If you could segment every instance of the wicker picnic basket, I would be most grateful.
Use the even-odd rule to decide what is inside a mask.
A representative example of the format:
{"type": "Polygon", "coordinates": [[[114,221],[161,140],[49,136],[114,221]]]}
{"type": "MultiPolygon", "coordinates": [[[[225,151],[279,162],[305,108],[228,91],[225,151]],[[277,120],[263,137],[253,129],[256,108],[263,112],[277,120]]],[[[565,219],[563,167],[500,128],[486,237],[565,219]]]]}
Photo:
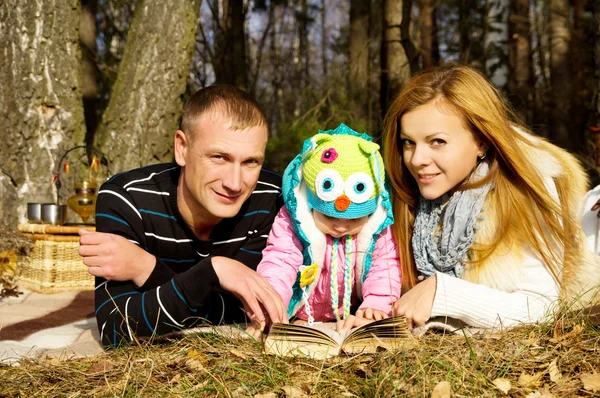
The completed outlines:
{"type": "MultiPolygon", "coordinates": [[[[88,273],[87,268],[78,253],[79,245],[79,238],[77,234],[78,226],[56,226],[40,224],[23,224],[18,227],[19,231],[34,239],[34,247],[27,256],[19,256],[17,263],[17,276],[19,285],[26,289],[46,294],[70,291],[93,290],[94,286],[94,277],[88,273]]],[[[85,229],[94,231],[94,227],[85,226],[85,229]]]]}

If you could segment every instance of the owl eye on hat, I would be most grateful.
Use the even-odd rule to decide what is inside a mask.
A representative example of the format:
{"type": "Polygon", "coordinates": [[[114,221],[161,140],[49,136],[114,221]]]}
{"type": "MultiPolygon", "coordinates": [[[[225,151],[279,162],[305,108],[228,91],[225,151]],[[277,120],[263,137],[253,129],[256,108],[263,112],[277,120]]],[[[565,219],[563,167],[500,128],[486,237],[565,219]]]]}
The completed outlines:
{"type": "Polygon", "coordinates": [[[308,201],[311,208],[331,217],[352,219],[367,216],[373,213],[377,207],[383,171],[373,165],[382,164],[378,150],[380,146],[357,135],[343,134],[317,134],[311,140],[312,148],[305,158],[303,166],[303,178],[308,188],[308,201]]]}

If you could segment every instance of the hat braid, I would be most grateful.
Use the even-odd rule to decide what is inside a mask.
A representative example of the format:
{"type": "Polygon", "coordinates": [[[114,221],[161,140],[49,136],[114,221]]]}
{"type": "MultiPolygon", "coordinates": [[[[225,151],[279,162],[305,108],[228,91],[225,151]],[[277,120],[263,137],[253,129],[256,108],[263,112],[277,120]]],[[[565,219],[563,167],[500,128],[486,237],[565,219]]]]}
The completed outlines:
{"type": "Polygon", "coordinates": [[[337,262],[339,241],[338,238],[333,238],[333,241],[331,257],[330,283],[331,299],[332,308],[337,320],[340,320],[339,309],[339,297],[337,271],[337,262]]]}
{"type": "Polygon", "coordinates": [[[344,319],[348,318],[350,314],[351,297],[352,289],[352,274],[353,268],[352,264],[353,246],[354,241],[351,234],[346,237],[346,255],[344,281],[344,296],[343,300],[344,308],[344,319]]]}

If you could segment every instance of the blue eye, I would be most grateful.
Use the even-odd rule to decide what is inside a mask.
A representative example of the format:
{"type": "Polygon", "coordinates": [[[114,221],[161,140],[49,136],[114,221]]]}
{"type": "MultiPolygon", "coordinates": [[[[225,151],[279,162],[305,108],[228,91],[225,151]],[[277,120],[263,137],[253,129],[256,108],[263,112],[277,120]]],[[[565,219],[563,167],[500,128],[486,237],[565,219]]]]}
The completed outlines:
{"type": "Polygon", "coordinates": [[[346,183],[345,193],[352,202],[357,203],[363,203],[370,199],[373,194],[375,190],[375,185],[373,181],[372,177],[367,174],[362,172],[358,172],[353,174],[347,178],[346,183]]]}
{"type": "Polygon", "coordinates": [[[365,183],[361,182],[359,182],[354,185],[354,189],[355,193],[359,194],[363,193],[366,189],[366,187],[365,183]]]}
{"type": "Polygon", "coordinates": [[[334,185],[335,185],[333,180],[330,178],[326,178],[322,183],[323,191],[325,192],[329,192],[333,189],[334,185]]]}
{"type": "Polygon", "coordinates": [[[324,169],[317,174],[315,182],[315,192],[319,198],[325,201],[333,201],[344,192],[344,180],[338,172],[332,169],[324,169]]]}

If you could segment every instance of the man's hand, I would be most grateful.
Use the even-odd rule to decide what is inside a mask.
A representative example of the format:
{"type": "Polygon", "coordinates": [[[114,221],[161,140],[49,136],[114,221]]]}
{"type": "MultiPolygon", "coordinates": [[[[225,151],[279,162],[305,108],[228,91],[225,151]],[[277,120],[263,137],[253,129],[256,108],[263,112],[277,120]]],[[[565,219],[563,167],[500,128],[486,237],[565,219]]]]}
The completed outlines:
{"type": "Polygon", "coordinates": [[[212,265],[218,277],[221,287],[235,295],[243,303],[245,311],[254,327],[251,332],[256,334],[256,329],[263,331],[268,323],[274,322],[283,323],[288,323],[287,311],[280,296],[270,285],[268,281],[257,273],[240,262],[226,257],[217,256],[212,258],[212,265]],[[263,307],[267,311],[266,317],[263,311],[263,307]]]}
{"type": "Polygon", "coordinates": [[[415,286],[406,293],[394,304],[393,311],[393,315],[405,315],[409,331],[415,326],[421,326],[430,319],[434,299],[436,294],[437,280],[437,276],[433,275],[415,286]]]}
{"type": "Polygon", "coordinates": [[[115,234],[87,231],[79,228],[80,242],[79,254],[83,257],[84,264],[88,266],[88,270],[90,274],[101,277],[108,280],[123,281],[131,280],[138,287],[143,285],[151,274],[156,263],[155,257],[123,237],[115,234]]]}
{"type": "Polygon", "coordinates": [[[379,320],[384,319],[389,317],[388,313],[382,310],[375,309],[369,308],[364,308],[356,311],[356,317],[360,317],[371,320],[379,320]]]}

